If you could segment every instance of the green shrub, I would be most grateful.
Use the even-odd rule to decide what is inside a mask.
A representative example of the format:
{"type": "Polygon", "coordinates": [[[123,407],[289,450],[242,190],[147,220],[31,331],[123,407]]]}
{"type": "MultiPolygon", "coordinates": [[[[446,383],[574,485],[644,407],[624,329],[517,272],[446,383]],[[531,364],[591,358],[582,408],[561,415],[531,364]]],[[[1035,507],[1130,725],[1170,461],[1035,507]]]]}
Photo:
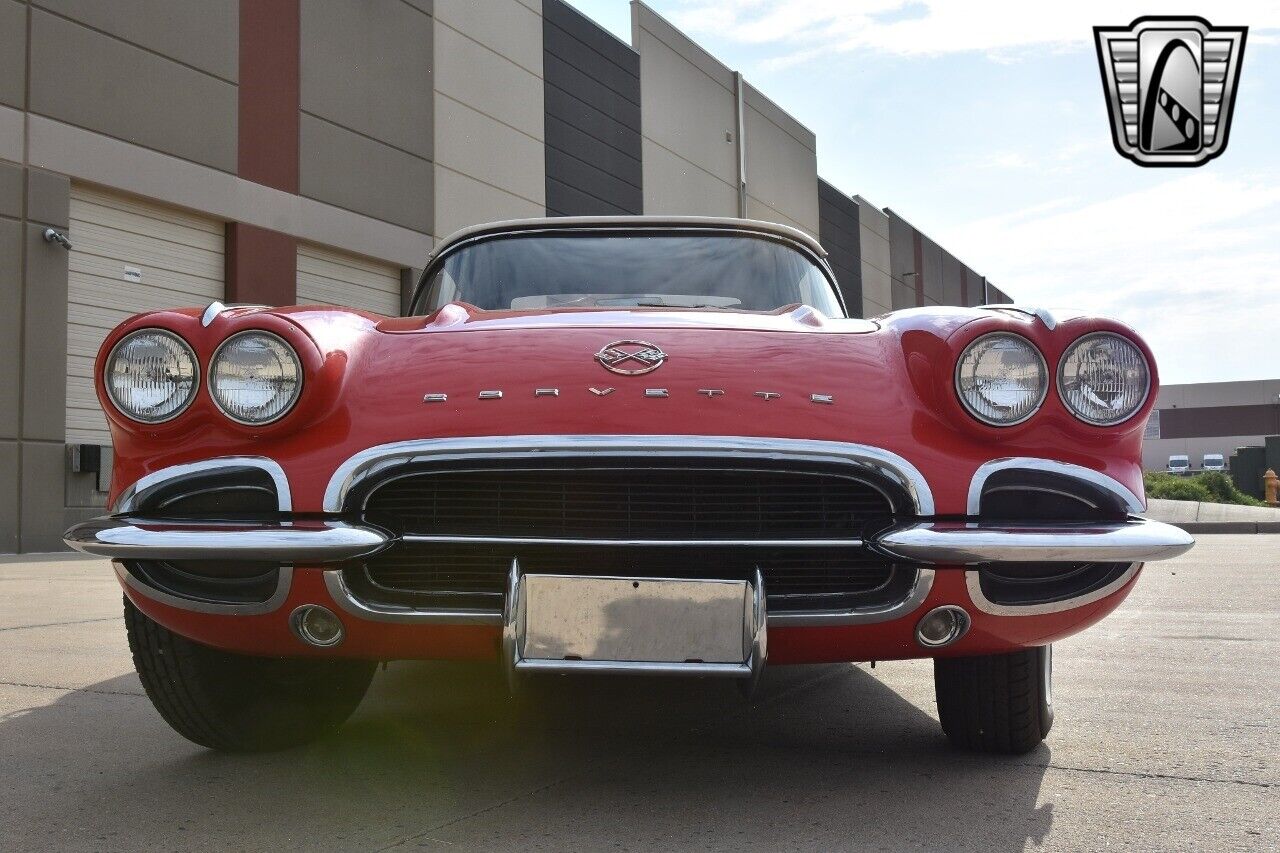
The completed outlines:
{"type": "Polygon", "coordinates": [[[1229,477],[1221,472],[1207,472],[1189,477],[1184,477],[1158,472],[1144,475],[1147,494],[1149,498],[1260,506],[1265,503],[1239,491],[1229,477]]]}
{"type": "Polygon", "coordinates": [[[1215,502],[1212,494],[1202,485],[1196,482],[1191,478],[1182,478],[1165,475],[1154,475],[1147,478],[1146,490],[1148,498],[1202,502],[1215,502]]]}

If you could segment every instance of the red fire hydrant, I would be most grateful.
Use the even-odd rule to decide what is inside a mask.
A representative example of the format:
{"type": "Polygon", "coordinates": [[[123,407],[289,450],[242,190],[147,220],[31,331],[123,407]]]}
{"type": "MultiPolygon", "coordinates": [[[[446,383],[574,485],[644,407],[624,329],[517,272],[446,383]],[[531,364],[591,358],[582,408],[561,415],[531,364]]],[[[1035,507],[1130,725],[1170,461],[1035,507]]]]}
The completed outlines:
{"type": "Polygon", "coordinates": [[[1278,493],[1280,493],[1280,479],[1274,470],[1268,469],[1263,476],[1264,484],[1264,490],[1266,503],[1271,506],[1280,506],[1280,499],[1278,499],[1278,493]]]}

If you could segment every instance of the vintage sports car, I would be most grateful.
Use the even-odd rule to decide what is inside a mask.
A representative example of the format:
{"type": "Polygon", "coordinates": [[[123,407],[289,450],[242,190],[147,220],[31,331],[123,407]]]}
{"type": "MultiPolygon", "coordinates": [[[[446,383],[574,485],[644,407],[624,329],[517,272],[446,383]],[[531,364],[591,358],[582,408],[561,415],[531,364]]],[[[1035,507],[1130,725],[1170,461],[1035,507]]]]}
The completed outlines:
{"type": "Polygon", "coordinates": [[[768,664],[933,658],[940,724],[957,746],[1017,753],[1037,746],[1051,727],[1051,643],[1100,621],[1129,595],[1144,562],[1180,555],[1194,543],[1181,529],[1135,517],[1145,507],[1139,445],[1158,382],[1150,350],[1129,328],[1109,320],[1008,307],[904,309],[872,320],[848,319],[820,245],[799,230],[757,221],[646,217],[538,219],[473,227],[446,239],[428,261],[406,316],[394,318],[335,307],[212,306],[139,314],[109,334],[97,359],[97,390],[115,441],[111,514],[68,530],[68,546],[112,559],[124,590],[128,637],[144,688],[170,726],[195,743],[227,751],[283,748],[334,731],[359,704],[378,661],[413,658],[498,661],[514,683],[552,672],[723,676],[750,688],[768,664]]]}

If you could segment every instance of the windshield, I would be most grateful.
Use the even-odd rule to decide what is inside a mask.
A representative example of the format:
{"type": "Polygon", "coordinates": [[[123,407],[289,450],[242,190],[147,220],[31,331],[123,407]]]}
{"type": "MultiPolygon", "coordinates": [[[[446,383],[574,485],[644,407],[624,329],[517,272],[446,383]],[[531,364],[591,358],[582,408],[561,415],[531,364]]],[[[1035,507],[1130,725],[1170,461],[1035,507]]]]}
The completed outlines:
{"type": "Polygon", "coordinates": [[[762,237],[710,232],[675,235],[662,232],[538,234],[513,235],[479,241],[453,252],[436,268],[415,301],[412,314],[428,314],[455,300],[488,310],[559,308],[669,307],[769,311],[795,304],[807,304],[829,317],[844,317],[830,282],[815,262],[798,249],[762,237]]]}
{"type": "Polygon", "coordinates": [[[1169,466],[1189,466],[1189,458],[1185,456],[1174,456],[1169,458],[1169,466]]]}

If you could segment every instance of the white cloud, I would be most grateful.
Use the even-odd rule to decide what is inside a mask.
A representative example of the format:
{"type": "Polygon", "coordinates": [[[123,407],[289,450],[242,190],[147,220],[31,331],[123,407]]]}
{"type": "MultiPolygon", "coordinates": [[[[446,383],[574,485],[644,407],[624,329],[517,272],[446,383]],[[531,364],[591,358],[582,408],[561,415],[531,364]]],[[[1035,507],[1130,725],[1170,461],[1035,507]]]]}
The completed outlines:
{"type": "Polygon", "coordinates": [[[1082,309],[1122,319],[1143,334],[1156,352],[1165,381],[1211,381],[1226,376],[1241,378],[1275,377],[1277,360],[1272,318],[1280,315],[1280,173],[1227,178],[1206,171],[1175,178],[1143,190],[1083,205],[1065,197],[1024,211],[982,219],[937,235],[958,256],[996,260],[986,271],[988,278],[1026,304],[1082,309]]]}
{"type": "MultiPolygon", "coordinates": [[[[1090,0],[1083,2],[1027,2],[1023,0],[808,0],[683,0],[683,7],[671,14],[677,25],[695,35],[713,35],[748,44],[777,46],[782,52],[772,64],[786,64],[806,60],[834,51],[874,50],[903,56],[934,55],[963,52],[981,52],[1005,62],[1030,52],[1074,47],[1091,43],[1094,25],[1125,25],[1138,16],[1152,13],[1151,5],[1145,2],[1090,0]]],[[[1269,42],[1280,29],[1280,4],[1258,0],[1212,3],[1211,17],[1214,23],[1250,26],[1252,43],[1269,42]]],[[[1169,2],[1159,8],[1160,15],[1205,14],[1205,3],[1169,2]]]]}

